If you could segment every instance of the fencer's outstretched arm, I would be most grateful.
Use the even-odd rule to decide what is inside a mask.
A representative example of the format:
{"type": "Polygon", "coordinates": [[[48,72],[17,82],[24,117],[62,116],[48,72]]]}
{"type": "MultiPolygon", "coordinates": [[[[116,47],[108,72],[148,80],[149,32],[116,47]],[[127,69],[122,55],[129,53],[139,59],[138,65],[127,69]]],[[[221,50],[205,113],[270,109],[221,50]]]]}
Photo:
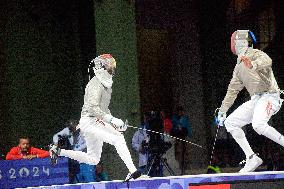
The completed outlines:
{"type": "Polygon", "coordinates": [[[272,60],[265,52],[255,49],[253,50],[255,51],[251,62],[253,67],[252,68],[252,69],[257,70],[259,70],[267,68],[272,66],[272,60]]]}
{"type": "Polygon", "coordinates": [[[224,99],[220,108],[220,112],[226,113],[230,107],[231,107],[235,100],[238,94],[244,87],[243,83],[242,82],[238,77],[237,72],[237,66],[238,66],[237,64],[234,70],[233,75],[233,76],[228,87],[226,95],[224,99]]]}

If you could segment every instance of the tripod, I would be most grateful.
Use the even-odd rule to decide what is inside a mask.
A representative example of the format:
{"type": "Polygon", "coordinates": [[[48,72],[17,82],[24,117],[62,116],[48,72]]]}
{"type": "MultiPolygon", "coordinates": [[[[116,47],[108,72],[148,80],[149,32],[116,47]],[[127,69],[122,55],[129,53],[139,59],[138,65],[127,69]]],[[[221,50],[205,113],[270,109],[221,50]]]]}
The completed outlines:
{"type": "Polygon", "coordinates": [[[154,172],[155,175],[153,176],[163,176],[163,172],[162,168],[165,167],[168,172],[169,172],[171,176],[174,176],[175,174],[171,167],[169,165],[167,161],[167,159],[162,157],[164,155],[159,153],[157,154],[152,154],[151,160],[149,164],[148,162],[146,169],[146,172],[148,176],[152,176],[153,175],[149,175],[151,171],[151,170],[156,172],[154,172]]]}

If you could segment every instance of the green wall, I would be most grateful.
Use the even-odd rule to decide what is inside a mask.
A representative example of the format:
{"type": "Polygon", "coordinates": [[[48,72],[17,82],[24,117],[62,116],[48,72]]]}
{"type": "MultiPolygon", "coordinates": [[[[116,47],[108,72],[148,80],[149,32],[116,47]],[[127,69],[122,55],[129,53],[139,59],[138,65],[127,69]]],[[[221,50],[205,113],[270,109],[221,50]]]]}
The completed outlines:
{"type": "MultiPolygon", "coordinates": [[[[103,1],[95,1],[95,14],[96,36],[96,44],[97,54],[108,53],[113,55],[117,62],[117,67],[116,74],[114,78],[113,91],[110,109],[113,115],[123,119],[128,119],[129,123],[136,126],[140,121],[140,107],[139,96],[138,73],[137,51],[136,42],[135,11],[135,6],[134,1],[118,0],[105,0],[103,1]]],[[[127,173],[126,165],[124,165],[113,147],[109,145],[105,145],[102,160],[104,163],[107,170],[112,178],[118,179],[124,179],[127,173]]],[[[131,148],[131,139],[135,130],[130,128],[125,132],[125,136],[129,148],[131,148]]],[[[133,155],[134,159],[136,159],[134,153],[133,155]]]]}
{"type": "Polygon", "coordinates": [[[12,0],[6,2],[2,8],[6,10],[6,14],[1,19],[5,21],[1,40],[5,46],[3,51],[5,60],[1,63],[5,69],[5,79],[1,88],[2,99],[1,100],[1,109],[5,118],[1,118],[1,152],[6,152],[13,146],[17,145],[19,136],[29,136],[32,140],[32,144],[36,147],[48,149],[48,144],[52,143],[52,135],[64,127],[64,122],[70,118],[79,118],[83,99],[84,86],[80,58],[80,41],[78,35],[79,21],[78,23],[77,5],[73,2],[68,5],[60,4],[63,2],[31,1],[23,1],[12,0]]]}

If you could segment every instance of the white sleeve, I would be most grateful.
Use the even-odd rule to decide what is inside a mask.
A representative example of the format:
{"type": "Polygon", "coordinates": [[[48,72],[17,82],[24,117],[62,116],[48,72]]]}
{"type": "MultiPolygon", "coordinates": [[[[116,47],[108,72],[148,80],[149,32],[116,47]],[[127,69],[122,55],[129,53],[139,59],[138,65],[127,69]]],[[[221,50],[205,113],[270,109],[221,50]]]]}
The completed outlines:
{"type": "Polygon", "coordinates": [[[233,72],[233,76],[228,86],[227,92],[225,97],[220,108],[220,112],[226,113],[231,106],[232,106],[234,102],[237,97],[238,93],[244,88],[244,85],[242,81],[241,81],[237,75],[237,73],[238,65],[236,65],[234,70],[233,72]]]}
{"type": "Polygon", "coordinates": [[[67,127],[65,128],[61,131],[57,133],[53,136],[53,143],[56,144],[58,143],[59,137],[58,138],[59,135],[64,136],[66,136],[70,134],[69,128],[67,127]]]}
{"type": "Polygon", "coordinates": [[[253,66],[253,68],[251,69],[258,70],[259,70],[267,68],[272,66],[272,59],[265,53],[263,51],[257,50],[254,55],[253,58],[253,60],[251,62],[253,66]]]}

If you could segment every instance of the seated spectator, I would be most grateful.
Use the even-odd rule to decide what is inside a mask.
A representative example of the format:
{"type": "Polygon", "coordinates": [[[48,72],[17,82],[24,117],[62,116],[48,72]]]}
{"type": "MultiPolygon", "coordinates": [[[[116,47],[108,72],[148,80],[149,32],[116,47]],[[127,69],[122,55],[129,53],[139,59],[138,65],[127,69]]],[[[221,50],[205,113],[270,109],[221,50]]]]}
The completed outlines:
{"type": "Polygon", "coordinates": [[[97,182],[104,181],[109,181],[109,179],[108,175],[103,169],[103,165],[100,163],[96,165],[96,180],[97,182]]]}
{"type": "Polygon", "coordinates": [[[49,152],[47,151],[36,148],[30,146],[30,139],[26,137],[23,137],[19,139],[19,144],[17,147],[13,147],[8,153],[6,157],[6,160],[13,160],[28,159],[30,160],[34,158],[42,158],[49,157],[49,152]]]}

